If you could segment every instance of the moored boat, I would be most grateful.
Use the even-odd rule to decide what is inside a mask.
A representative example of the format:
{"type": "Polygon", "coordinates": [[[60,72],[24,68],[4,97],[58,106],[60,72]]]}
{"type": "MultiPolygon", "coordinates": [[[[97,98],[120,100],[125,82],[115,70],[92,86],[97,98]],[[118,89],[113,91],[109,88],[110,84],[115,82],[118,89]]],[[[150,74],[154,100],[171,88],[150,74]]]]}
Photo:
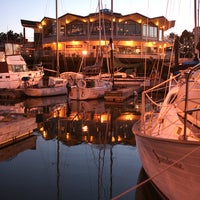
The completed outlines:
{"type": "Polygon", "coordinates": [[[69,99],[78,100],[83,100],[94,99],[103,98],[106,91],[110,91],[112,89],[112,85],[111,82],[99,79],[83,78],[85,79],[80,79],[75,82],[74,83],[71,87],[70,85],[69,94],[69,99]]]}
{"type": "Polygon", "coordinates": [[[1,51],[0,54],[0,88],[12,89],[23,88],[24,88],[24,81],[25,79],[28,85],[33,85],[37,84],[40,79],[44,74],[43,69],[40,65],[36,66],[32,69],[29,69],[24,59],[21,55],[19,50],[17,50],[19,45],[11,44],[6,42],[5,47],[5,52],[1,51]]]}
{"type": "Polygon", "coordinates": [[[44,85],[44,81],[42,78],[39,83],[40,84],[35,85],[31,87],[25,87],[24,92],[27,96],[36,97],[53,96],[67,94],[67,87],[66,89],[67,80],[59,77],[50,77],[49,76],[47,85],[44,85]]]}
{"type": "Polygon", "coordinates": [[[143,166],[152,183],[165,195],[167,199],[197,199],[200,194],[199,186],[200,184],[200,139],[199,135],[200,131],[199,124],[199,118],[200,108],[199,110],[200,97],[196,94],[199,94],[199,84],[200,66],[199,64],[194,67],[185,71],[182,73],[148,90],[143,92],[142,101],[142,111],[141,120],[133,126],[133,132],[135,135],[136,143],[143,166]],[[163,85],[168,85],[168,83],[173,83],[178,77],[178,82],[173,86],[168,88],[169,91],[164,101],[158,100],[151,98],[159,89],[163,89],[163,85]]]}

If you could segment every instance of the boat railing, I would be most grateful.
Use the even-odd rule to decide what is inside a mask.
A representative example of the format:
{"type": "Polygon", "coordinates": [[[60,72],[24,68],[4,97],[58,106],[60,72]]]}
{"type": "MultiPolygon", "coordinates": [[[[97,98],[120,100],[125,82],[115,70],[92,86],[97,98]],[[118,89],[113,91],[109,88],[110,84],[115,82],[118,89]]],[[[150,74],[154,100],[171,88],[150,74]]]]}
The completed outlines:
{"type": "Polygon", "coordinates": [[[144,122],[146,118],[153,119],[156,113],[159,113],[160,110],[163,102],[168,91],[177,84],[178,84],[179,80],[178,78],[182,75],[180,74],[178,74],[174,76],[171,75],[170,78],[163,82],[147,90],[143,91],[142,96],[141,115],[143,122],[144,122]]]}
{"type": "MultiPolygon", "coordinates": [[[[141,114],[141,119],[144,125],[148,120],[151,124],[153,122],[155,117],[159,112],[166,96],[168,92],[173,87],[178,84],[179,86],[184,87],[185,87],[185,93],[180,95],[182,95],[185,99],[184,112],[184,125],[185,123],[184,133],[186,133],[186,126],[188,115],[192,113],[193,112],[198,112],[200,109],[198,108],[188,108],[189,92],[189,84],[194,84],[200,80],[200,72],[196,74],[196,71],[200,70],[200,64],[197,65],[191,68],[189,68],[174,76],[171,75],[170,78],[163,82],[147,90],[143,91],[142,95],[141,114]]],[[[169,100],[171,102],[175,101],[176,95],[172,95],[169,100]]],[[[145,124],[149,127],[150,126],[152,125],[150,124],[145,124]]]]}
{"type": "Polygon", "coordinates": [[[195,78],[198,80],[199,79],[199,75],[198,73],[198,77],[192,77],[192,75],[196,74],[195,73],[195,71],[200,70],[200,63],[198,64],[190,69],[190,70],[185,72],[185,80],[186,78],[185,83],[186,81],[185,88],[185,98],[184,115],[184,139],[186,139],[186,130],[187,118],[188,114],[190,114],[194,112],[198,112],[199,110],[199,108],[195,109],[194,108],[190,109],[188,109],[188,101],[189,97],[188,99],[189,93],[189,84],[194,82],[195,80],[195,78]]]}

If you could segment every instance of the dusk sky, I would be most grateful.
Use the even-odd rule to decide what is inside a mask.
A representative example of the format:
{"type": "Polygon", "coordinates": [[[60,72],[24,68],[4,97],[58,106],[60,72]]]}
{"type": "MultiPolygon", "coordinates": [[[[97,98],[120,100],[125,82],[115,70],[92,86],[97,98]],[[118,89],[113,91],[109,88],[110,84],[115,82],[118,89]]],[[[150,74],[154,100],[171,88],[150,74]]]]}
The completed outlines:
{"type": "MultiPolygon", "coordinates": [[[[113,10],[124,15],[129,14],[136,13],[136,12],[146,16],[151,17],[165,16],[169,20],[176,20],[175,28],[169,30],[169,33],[173,32],[180,35],[184,29],[185,30],[192,31],[194,24],[193,0],[128,0],[113,0],[113,10]]],[[[5,32],[12,30],[17,33],[23,33],[23,28],[20,21],[22,19],[34,21],[41,21],[44,16],[49,17],[55,18],[55,0],[9,0],[1,2],[0,23],[0,32],[5,32]]],[[[93,12],[97,11],[98,0],[58,0],[58,16],[62,16],[63,14],[70,13],[85,16],[93,12]]],[[[103,8],[111,9],[111,0],[101,0],[103,8]]],[[[26,30],[26,35],[30,41],[32,36],[32,31],[26,30]]]]}

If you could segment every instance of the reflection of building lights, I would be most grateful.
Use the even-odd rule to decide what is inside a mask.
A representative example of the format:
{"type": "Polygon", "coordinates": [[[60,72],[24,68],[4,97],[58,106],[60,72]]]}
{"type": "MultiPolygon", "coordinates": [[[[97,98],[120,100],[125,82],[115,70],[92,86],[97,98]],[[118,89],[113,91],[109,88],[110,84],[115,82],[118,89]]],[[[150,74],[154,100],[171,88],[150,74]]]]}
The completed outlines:
{"type": "Polygon", "coordinates": [[[118,136],[118,140],[117,138],[118,142],[120,142],[122,141],[122,137],[120,136],[118,136]]]}
{"type": "Polygon", "coordinates": [[[110,121],[109,120],[109,115],[107,114],[102,114],[100,117],[101,124],[102,123],[110,121]]]}
{"type": "Polygon", "coordinates": [[[90,136],[90,142],[93,142],[94,138],[94,136],[90,136]]]}
{"type": "Polygon", "coordinates": [[[84,141],[87,141],[87,137],[86,134],[83,138],[84,141]]]}
{"type": "Polygon", "coordinates": [[[43,137],[46,138],[47,138],[47,132],[44,130],[42,133],[43,137]]]}
{"type": "Polygon", "coordinates": [[[82,128],[83,133],[84,132],[87,132],[88,130],[88,126],[86,125],[85,124],[82,128]]]}
{"type": "Polygon", "coordinates": [[[113,135],[111,141],[114,142],[115,142],[115,137],[113,135]]]}
{"type": "Polygon", "coordinates": [[[66,139],[68,140],[70,137],[70,133],[66,133],[66,139]]]}

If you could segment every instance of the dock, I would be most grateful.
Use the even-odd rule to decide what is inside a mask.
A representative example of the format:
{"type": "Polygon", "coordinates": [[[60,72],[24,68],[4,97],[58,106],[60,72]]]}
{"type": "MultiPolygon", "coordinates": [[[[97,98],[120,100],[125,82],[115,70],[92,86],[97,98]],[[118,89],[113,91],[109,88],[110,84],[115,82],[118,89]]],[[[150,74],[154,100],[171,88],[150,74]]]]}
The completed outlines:
{"type": "Polygon", "coordinates": [[[124,88],[114,89],[110,91],[106,91],[104,95],[104,97],[105,101],[112,102],[123,102],[127,99],[132,96],[136,96],[137,95],[140,90],[141,92],[142,87],[139,87],[135,86],[137,87],[132,87],[124,88]]]}

